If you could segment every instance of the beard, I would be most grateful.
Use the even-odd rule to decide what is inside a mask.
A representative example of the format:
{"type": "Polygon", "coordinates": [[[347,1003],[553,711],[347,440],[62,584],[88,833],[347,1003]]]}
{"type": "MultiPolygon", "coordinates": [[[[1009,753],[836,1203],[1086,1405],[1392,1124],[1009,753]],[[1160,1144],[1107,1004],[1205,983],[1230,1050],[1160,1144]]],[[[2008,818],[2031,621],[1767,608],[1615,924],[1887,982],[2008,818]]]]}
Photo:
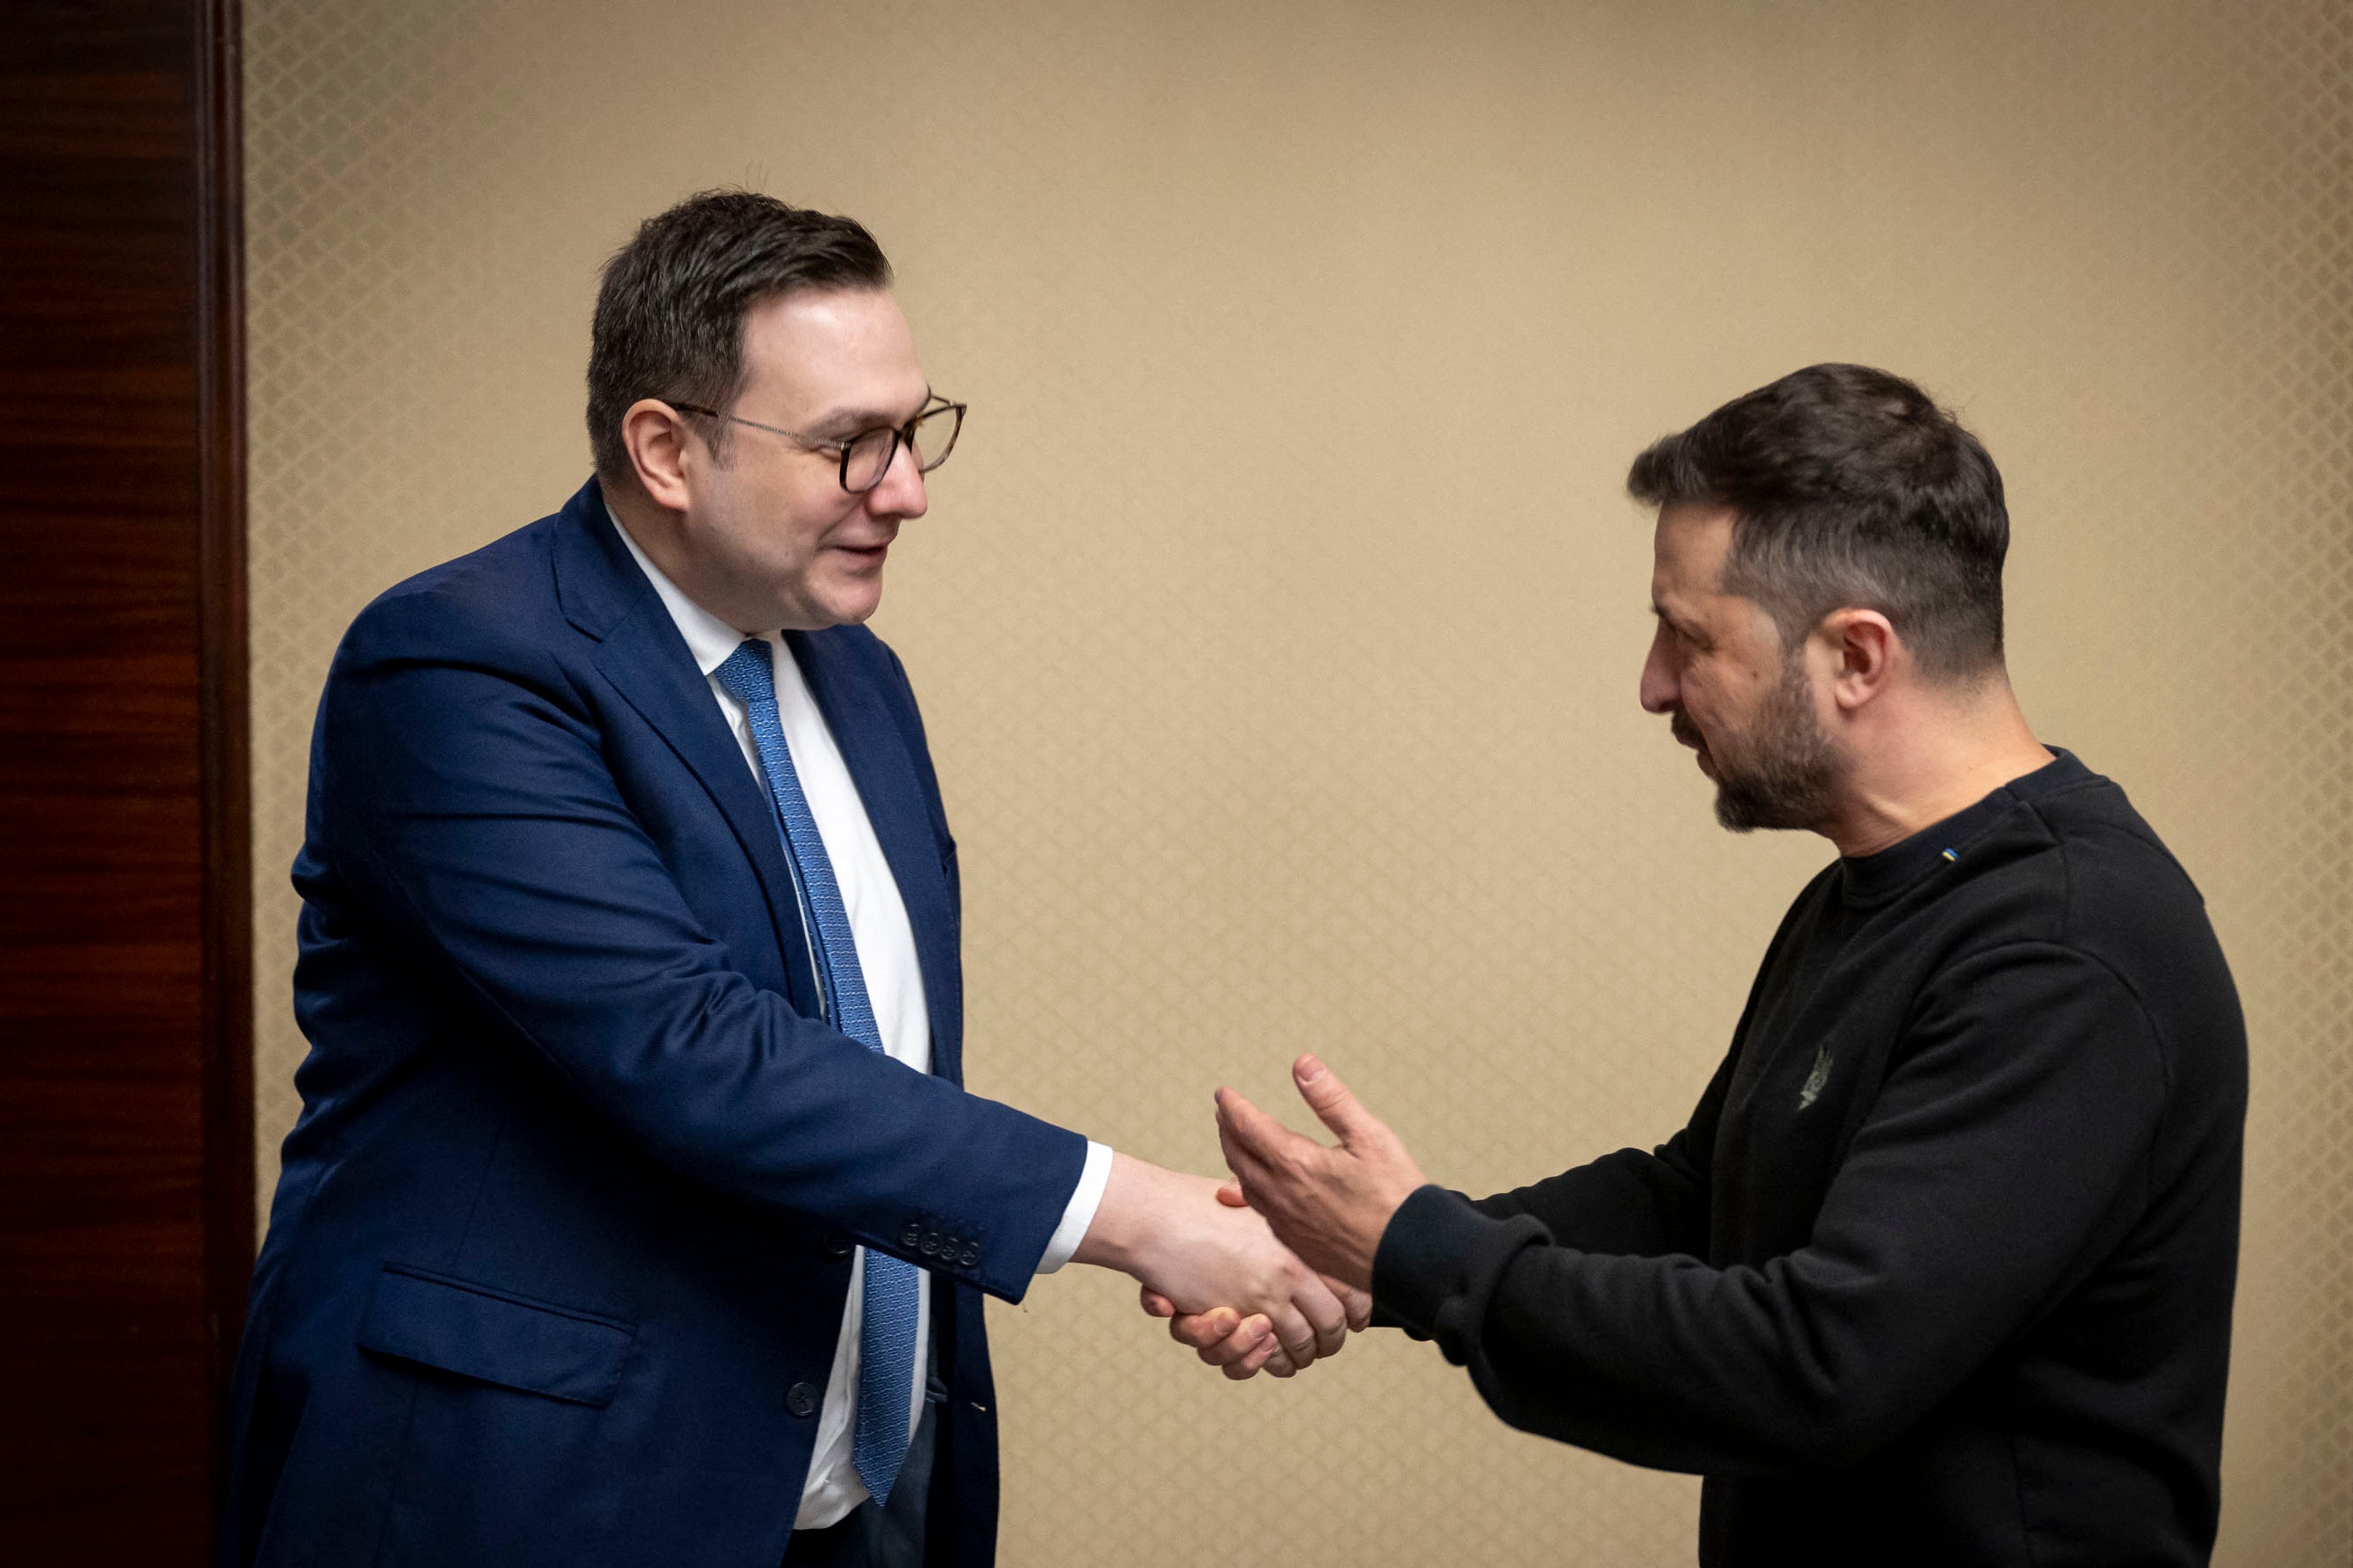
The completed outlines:
{"type": "MultiPolygon", "coordinates": [[[[1718,784],[1715,813],[1722,827],[1739,834],[1759,829],[1810,829],[1828,820],[1839,769],[1830,739],[1819,725],[1802,658],[1788,659],[1781,680],[1761,704],[1746,735],[1720,737],[1736,749],[1707,748],[1718,784]]],[[[1675,735],[1689,744],[1704,739],[1679,710],[1670,721],[1675,735]]]]}

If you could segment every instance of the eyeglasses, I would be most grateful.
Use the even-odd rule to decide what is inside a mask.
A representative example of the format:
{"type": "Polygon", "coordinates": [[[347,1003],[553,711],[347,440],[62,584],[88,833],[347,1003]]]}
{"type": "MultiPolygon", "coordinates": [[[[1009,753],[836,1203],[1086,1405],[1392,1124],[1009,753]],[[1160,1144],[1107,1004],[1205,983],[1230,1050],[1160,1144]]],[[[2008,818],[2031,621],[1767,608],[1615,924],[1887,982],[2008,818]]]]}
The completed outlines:
{"type": "Polygon", "coordinates": [[[831,451],[839,454],[839,479],[844,491],[862,494],[881,483],[902,443],[909,450],[920,473],[929,474],[944,464],[955,447],[967,405],[934,397],[902,426],[874,426],[845,439],[821,439],[684,402],[670,405],[680,411],[743,425],[783,437],[812,451],[831,451]]]}

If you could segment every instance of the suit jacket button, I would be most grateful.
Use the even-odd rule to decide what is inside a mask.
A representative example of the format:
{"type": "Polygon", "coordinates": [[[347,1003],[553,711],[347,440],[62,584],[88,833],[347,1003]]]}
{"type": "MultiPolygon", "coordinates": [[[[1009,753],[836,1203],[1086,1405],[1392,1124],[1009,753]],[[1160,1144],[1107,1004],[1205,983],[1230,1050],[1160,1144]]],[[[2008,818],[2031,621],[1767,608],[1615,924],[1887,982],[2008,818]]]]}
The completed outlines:
{"type": "Polygon", "coordinates": [[[807,1418],[816,1414],[821,1408],[822,1397],[820,1391],[811,1383],[800,1382],[792,1385],[786,1394],[786,1402],[789,1414],[797,1418],[807,1418]]]}
{"type": "Polygon", "coordinates": [[[902,1246],[912,1248],[917,1247],[923,1238],[923,1231],[920,1224],[911,1222],[903,1230],[900,1238],[902,1246]]]}
{"type": "Polygon", "coordinates": [[[853,1245],[847,1237],[836,1233],[828,1233],[822,1240],[821,1249],[826,1258],[839,1259],[849,1257],[853,1249],[853,1245]]]}
{"type": "Polygon", "coordinates": [[[939,1237],[934,1233],[924,1236],[919,1249],[923,1257],[936,1257],[941,1250],[939,1237]]]}

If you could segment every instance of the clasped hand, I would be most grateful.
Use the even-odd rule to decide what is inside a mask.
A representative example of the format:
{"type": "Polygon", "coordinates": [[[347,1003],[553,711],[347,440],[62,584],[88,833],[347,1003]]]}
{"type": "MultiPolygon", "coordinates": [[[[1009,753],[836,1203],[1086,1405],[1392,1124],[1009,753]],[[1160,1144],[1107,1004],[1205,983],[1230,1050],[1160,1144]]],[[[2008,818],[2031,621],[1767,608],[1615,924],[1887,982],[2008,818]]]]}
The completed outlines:
{"type": "MultiPolygon", "coordinates": [[[[1261,1218],[1272,1237],[1314,1273],[1345,1309],[1347,1326],[1359,1331],[1369,1324],[1373,1265],[1382,1233],[1404,1199],[1426,1182],[1417,1163],[1388,1127],[1374,1117],[1319,1059],[1309,1054],[1293,1063],[1293,1078],[1301,1096],[1340,1142],[1330,1147],[1291,1131],[1230,1088],[1219,1088],[1215,1097],[1221,1146],[1234,1179],[1217,1191],[1221,1205],[1261,1218]]],[[[1141,1298],[1146,1312],[1171,1320],[1171,1335],[1232,1378],[1247,1378],[1261,1369],[1286,1377],[1308,1363],[1293,1353],[1298,1345],[1273,1319],[1227,1306],[1190,1310],[1146,1280],[1141,1298]]],[[[1318,1334],[1313,1351],[1328,1355],[1339,1349],[1340,1339],[1318,1334]]]]}

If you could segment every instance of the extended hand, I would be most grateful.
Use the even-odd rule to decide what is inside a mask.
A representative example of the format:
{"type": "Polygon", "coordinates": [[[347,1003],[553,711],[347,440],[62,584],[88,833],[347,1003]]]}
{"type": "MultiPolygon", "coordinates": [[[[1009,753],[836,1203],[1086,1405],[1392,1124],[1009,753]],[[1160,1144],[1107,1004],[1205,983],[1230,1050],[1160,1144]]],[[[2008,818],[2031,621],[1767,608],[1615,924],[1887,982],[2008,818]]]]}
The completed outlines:
{"type": "Polygon", "coordinates": [[[1426,1181],[1416,1162],[1388,1128],[1371,1115],[1322,1062],[1310,1054],[1295,1061],[1293,1077],[1303,1099],[1341,1142],[1334,1149],[1289,1130],[1230,1088],[1216,1091],[1221,1145],[1251,1210],[1264,1215],[1275,1237],[1320,1275],[1369,1291],[1379,1239],[1399,1205],[1426,1181]]]}
{"type": "MultiPolygon", "coordinates": [[[[1170,1320],[1170,1334],[1176,1342],[1194,1348],[1203,1363],[1221,1368],[1229,1379],[1245,1380],[1262,1368],[1278,1378],[1293,1375],[1296,1369],[1277,1345],[1267,1320],[1262,1316],[1242,1317],[1231,1308],[1221,1307],[1204,1313],[1178,1313],[1171,1301],[1145,1286],[1140,1292],[1143,1310],[1153,1317],[1170,1320]]],[[[1324,1276],[1324,1282],[1342,1303],[1351,1332],[1361,1332],[1370,1325],[1372,1300],[1369,1293],[1324,1276]]],[[[1217,1192],[1220,1202],[1235,1207],[1248,1206],[1237,1181],[1229,1181],[1217,1192]]]]}
{"type": "Polygon", "coordinates": [[[1197,1314],[1227,1308],[1240,1320],[1255,1320],[1260,1339],[1240,1357],[1253,1372],[1262,1364],[1281,1374],[1337,1351],[1347,1334],[1348,1313],[1332,1289],[1272,1237],[1263,1215],[1219,1203],[1214,1180],[1174,1173],[1118,1153],[1093,1223],[1074,1256],[1076,1260],[1120,1268],[1176,1310],[1197,1314]]]}

